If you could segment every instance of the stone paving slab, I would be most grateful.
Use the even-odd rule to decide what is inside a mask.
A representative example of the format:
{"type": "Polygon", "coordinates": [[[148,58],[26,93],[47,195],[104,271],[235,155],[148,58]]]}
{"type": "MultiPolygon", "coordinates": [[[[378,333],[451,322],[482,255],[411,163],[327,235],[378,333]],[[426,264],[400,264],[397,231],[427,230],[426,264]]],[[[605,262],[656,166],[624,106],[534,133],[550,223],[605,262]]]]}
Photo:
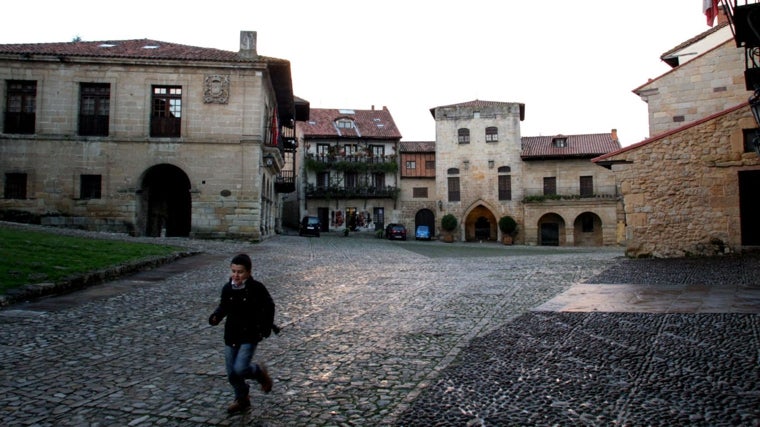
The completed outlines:
{"type": "MultiPolygon", "coordinates": [[[[124,291],[58,307],[47,302],[15,305],[0,311],[0,423],[7,425],[62,426],[96,425],[171,426],[250,425],[286,426],[393,425],[501,425],[502,420],[520,420],[540,425],[542,419],[603,425],[614,419],[659,424],[656,411],[643,411],[651,384],[645,379],[658,378],[669,360],[686,360],[699,354],[664,332],[671,321],[626,318],[622,313],[598,320],[588,313],[538,313],[531,310],[576,285],[598,276],[621,263],[622,250],[551,250],[457,243],[464,256],[452,255],[452,246],[439,242],[391,242],[385,240],[324,235],[320,239],[283,236],[260,243],[183,241],[189,246],[221,261],[175,271],[162,280],[136,281],[133,290],[126,286],[130,277],[117,282],[124,291]],[[244,415],[228,416],[224,411],[232,396],[223,369],[222,329],[206,324],[227,274],[227,259],[242,250],[254,258],[254,276],[266,283],[277,304],[277,320],[284,332],[261,343],[256,357],[266,361],[275,383],[272,394],[252,393],[253,409],[244,415]],[[633,399],[598,411],[578,412],[576,405],[587,401],[543,398],[547,378],[559,393],[566,382],[576,390],[600,387],[617,391],[616,383],[574,376],[581,366],[615,379],[623,367],[639,377],[633,399]],[[618,345],[622,338],[593,338],[614,332],[592,328],[618,324],[642,328],[625,339],[645,341],[618,345]],[[515,366],[524,370],[518,395],[495,392],[493,386],[515,380],[515,366]],[[671,339],[677,357],[645,350],[652,339],[671,339]],[[594,355],[567,350],[573,346],[600,349],[601,355],[621,362],[593,365],[594,355]],[[622,362],[630,349],[644,353],[630,366],[622,362]],[[559,417],[557,407],[584,415],[559,417]],[[504,402],[485,406],[507,409],[479,411],[484,402],[504,402]]],[[[757,357],[758,339],[757,318],[711,318],[690,324],[725,334],[729,326],[747,339],[722,342],[693,338],[714,356],[721,356],[713,347],[722,343],[757,357]]],[[[729,394],[724,403],[750,416],[759,414],[738,404],[756,402],[758,390],[743,382],[743,395],[729,394]]],[[[733,362],[731,373],[757,378],[757,359],[753,368],[745,362],[733,362]]],[[[693,391],[690,380],[671,381],[673,393],[693,391]]],[[[702,414],[702,420],[722,420],[720,411],[702,414]]],[[[710,360],[700,359],[686,366],[692,369],[710,360]]],[[[610,402],[603,392],[591,397],[610,402]]],[[[518,390],[504,384],[500,390],[518,390]]]]}

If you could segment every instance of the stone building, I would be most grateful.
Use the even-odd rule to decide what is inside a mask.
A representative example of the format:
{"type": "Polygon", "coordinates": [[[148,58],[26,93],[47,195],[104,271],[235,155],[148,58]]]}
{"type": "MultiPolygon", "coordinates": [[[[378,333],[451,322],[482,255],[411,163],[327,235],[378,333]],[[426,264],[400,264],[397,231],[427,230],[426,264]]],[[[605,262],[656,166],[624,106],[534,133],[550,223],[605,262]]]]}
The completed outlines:
{"type": "Polygon", "coordinates": [[[323,231],[349,229],[374,231],[389,223],[403,223],[411,236],[419,225],[426,225],[439,237],[441,216],[451,212],[460,224],[455,237],[461,241],[501,241],[498,219],[510,215],[518,222],[517,243],[547,245],[613,245],[618,243],[617,229],[622,220],[613,173],[590,162],[591,158],[620,148],[617,133],[520,138],[520,122],[524,117],[524,104],[478,100],[430,109],[436,121],[436,141],[399,141],[401,137],[387,108],[364,110],[311,109],[309,121],[297,123],[298,143],[303,153],[298,175],[304,178],[297,191],[301,215],[320,216],[323,231]]]}
{"type": "Polygon", "coordinates": [[[0,122],[0,169],[3,193],[0,211],[22,213],[42,218],[43,223],[157,236],[241,237],[259,241],[275,233],[280,226],[280,193],[294,190],[293,182],[282,179],[280,172],[295,148],[294,127],[297,110],[302,118],[308,117],[308,104],[294,102],[289,61],[258,55],[255,32],[242,31],[238,53],[150,40],[140,40],[0,45],[0,96],[5,110],[0,122]]]}
{"type": "MultiPolygon", "coordinates": [[[[607,134],[561,135],[542,137],[520,137],[520,125],[525,113],[524,104],[477,100],[430,109],[436,123],[435,160],[435,198],[439,216],[451,213],[458,219],[457,239],[464,241],[501,240],[498,220],[503,216],[511,216],[519,223],[515,242],[533,245],[613,245],[617,243],[618,203],[613,175],[590,162],[591,158],[621,148],[615,130],[607,134]]],[[[417,218],[407,217],[410,222],[417,218]]]]}
{"type": "Polygon", "coordinates": [[[760,246],[760,228],[756,220],[760,217],[760,205],[756,202],[760,196],[760,162],[750,143],[747,130],[753,130],[757,126],[746,102],[726,110],[620,150],[598,157],[593,161],[611,167],[619,184],[625,209],[626,230],[625,235],[626,255],[633,257],[680,257],[694,255],[714,255],[742,251],[742,246],[760,246]]]}
{"type": "MultiPolygon", "coordinates": [[[[648,104],[651,130],[654,134],[644,141],[594,159],[595,163],[612,168],[622,194],[625,213],[625,242],[627,255],[634,257],[677,257],[693,255],[710,255],[739,252],[750,246],[760,246],[760,227],[756,224],[760,211],[757,201],[760,196],[760,161],[752,143],[758,128],[746,101],[749,95],[744,80],[744,51],[736,46],[729,31],[722,40],[713,40],[715,45],[687,62],[675,64],[673,69],[636,90],[648,104]]],[[[701,43],[705,38],[701,34],[678,48],[687,52],[690,43],[701,43]]]]}
{"type": "Polygon", "coordinates": [[[388,109],[377,109],[373,106],[370,110],[346,109],[310,109],[309,121],[298,121],[296,128],[298,138],[301,178],[298,183],[298,208],[302,216],[308,214],[318,216],[323,231],[339,230],[368,231],[382,230],[386,224],[400,220],[396,212],[399,193],[397,150],[401,135],[388,109]]]}

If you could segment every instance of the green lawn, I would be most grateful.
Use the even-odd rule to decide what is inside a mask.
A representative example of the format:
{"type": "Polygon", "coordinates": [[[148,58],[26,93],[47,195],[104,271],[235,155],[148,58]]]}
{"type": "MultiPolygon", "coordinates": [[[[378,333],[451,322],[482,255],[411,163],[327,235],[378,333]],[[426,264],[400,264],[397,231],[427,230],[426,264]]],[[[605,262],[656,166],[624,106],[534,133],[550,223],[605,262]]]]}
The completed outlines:
{"type": "Polygon", "coordinates": [[[128,262],[171,254],[180,250],[180,248],[170,246],[66,236],[50,233],[15,229],[0,227],[0,295],[8,290],[27,284],[45,282],[55,282],[69,276],[85,273],[128,262]]]}

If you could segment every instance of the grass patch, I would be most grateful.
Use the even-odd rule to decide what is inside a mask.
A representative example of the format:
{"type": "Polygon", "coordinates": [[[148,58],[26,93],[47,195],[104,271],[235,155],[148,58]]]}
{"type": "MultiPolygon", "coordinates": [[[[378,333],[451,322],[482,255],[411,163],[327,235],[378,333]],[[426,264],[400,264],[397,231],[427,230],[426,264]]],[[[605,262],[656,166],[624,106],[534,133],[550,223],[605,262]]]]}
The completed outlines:
{"type": "Polygon", "coordinates": [[[0,227],[0,295],[11,289],[31,283],[50,282],[57,282],[67,277],[86,273],[120,264],[158,256],[170,255],[182,249],[164,245],[73,237],[44,232],[13,229],[0,227]]]}

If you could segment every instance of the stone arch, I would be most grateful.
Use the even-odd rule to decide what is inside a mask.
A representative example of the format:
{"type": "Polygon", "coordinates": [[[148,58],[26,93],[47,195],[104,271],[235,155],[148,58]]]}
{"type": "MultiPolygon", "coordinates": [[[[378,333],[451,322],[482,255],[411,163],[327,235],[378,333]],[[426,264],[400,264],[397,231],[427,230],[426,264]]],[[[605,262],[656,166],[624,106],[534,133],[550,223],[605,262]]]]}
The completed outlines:
{"type": "Polygon", "coordinates": [[[158,164],[147,169],[142,175],[137,197],[137,209],[136,234],[157,237],[162,235],[177,237],[185,237],[189,236],[191,225],[191,208],[190,181],[186,173],[179,167],[169,164],[158,164]]]}
{"type": "Polygon", "coordinates": [[[553,213],[547,213],[542,215],[537,222],[538,232],[538,244],[545,246],[561,246],[566,243],[565,232],[565,221],[559,214],[553,213]]]}
{"type": "Polygon", "coordinates": [[[483,202],[477,202],[471,207],[465,216],[464,223],[464,236],[466,241],[496,241],[498,238],[498,221],[492,210],[483,202]]]}
{"type": "Polygon", "coordinates": [[[575,246],[604,246],[602,227],[603,226],[602,219],[595,213],[587,211],[582,213],[575,218],[573,229],[573,233],[575,246]]]}

